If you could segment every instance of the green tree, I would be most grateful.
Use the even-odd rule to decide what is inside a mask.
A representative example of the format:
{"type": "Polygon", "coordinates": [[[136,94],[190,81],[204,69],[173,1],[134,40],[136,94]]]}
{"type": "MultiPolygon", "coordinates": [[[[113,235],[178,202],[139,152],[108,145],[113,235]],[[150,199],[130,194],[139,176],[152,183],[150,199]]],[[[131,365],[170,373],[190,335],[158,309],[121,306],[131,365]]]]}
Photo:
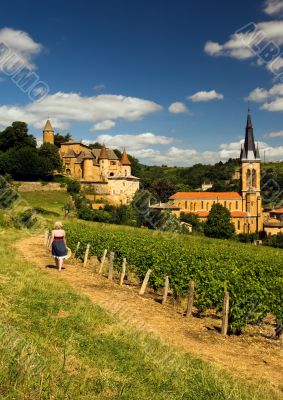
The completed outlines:
{"type": "Polygon", "coordinates": [[[45,143],[39,148],[38,153],[40,157],[48,159],[51,162],[53,171],[57,170],[58,172],[62,171],[62,161],[59,152],[58,147],[52,144],[49,143],[45,143]]]}
{"type": "Polygon", "coordinates": [[[76,180],[72,180],[70,179],[67,184],[67,192],[71,194],[78,194],[80,191],[81,187],[80,182],[76,180]]]}
{"type": "Polygon", "coordinates": [[[202,222],[200,222],[199,217],[195,214],[191,213],[187,213],[181,212],[180,216],[180,220],[183,222],[185,222],[191,224],[192,226],[193,231],[202,231],[202,222]]]}
{"type": "Polygon", "coordinates": [[[0,132],[0,151],[7,151],[10,149],[16,148],[18,149],[24,147],[29,147],[36,148],[36,141],[34,136],[28,134],[28,125],[24,122],[17,121],[13,122],[11,126],[7,127],[4,131],[0,132]]]}
{"type": "Polygon", "coordinates": [[[229,210],[225,207],[218,203],[213,205],[208,216],[207,220],[204,225],[204,234],[209,237],[218,238],[230,238],[233,236],[235,229],[234,225],[231,221],[231,214],[229,210]]]}
{"type": "Polygon", "coordinates": [[[169,197],[176,192],[176,186],[168,180],[163,178],[163,179],[154,180],[151,184],[149,188],[149,189],[157,198],[159,200],[163,202],[167,202],[169,197]]]}
{"type": "Polygon", "coordinates": [[[57,132],[54,136],[54,145],[59,148],[60,148],[61,144],[67,142],[71,140],[72,138],[70,133],[65,134],[67,135],[62,135],[58,133],[57,132]]]}

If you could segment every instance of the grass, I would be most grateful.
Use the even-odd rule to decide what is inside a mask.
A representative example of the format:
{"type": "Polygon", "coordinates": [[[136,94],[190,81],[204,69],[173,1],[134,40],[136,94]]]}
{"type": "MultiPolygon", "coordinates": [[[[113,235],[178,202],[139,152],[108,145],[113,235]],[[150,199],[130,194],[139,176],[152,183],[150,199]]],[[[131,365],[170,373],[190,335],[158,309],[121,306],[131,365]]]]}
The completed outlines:
{"type": "Polygon", "coordinates": [[[79,294],[62,281],[56,279],[48,273],[23,260],[10,245],[24,233],[7,230],[2,236],[0,243],[0,309],[0,398],[5,400],[24,399],[77,399],[168,400],[174,399],[201,400],[256,400],[277,399],[276,395],[263,385],[252,387],[205,362],[166,346],[149,334],[139,332],[122,323],[118,318],[109,314],[102,308],[94,304],[86,297],[79,294]]]}
{"type": "Polygon", "coordinates": [[[62,208],[64,204],[68,202],[70,198],[69,194],[65,192],[53,191],[43,191],[41,192],[24,192],[20,193],[21,197],[29,203],[31,207],[36,208],[42,208],[45,210],[62,214],[62,208]]]}

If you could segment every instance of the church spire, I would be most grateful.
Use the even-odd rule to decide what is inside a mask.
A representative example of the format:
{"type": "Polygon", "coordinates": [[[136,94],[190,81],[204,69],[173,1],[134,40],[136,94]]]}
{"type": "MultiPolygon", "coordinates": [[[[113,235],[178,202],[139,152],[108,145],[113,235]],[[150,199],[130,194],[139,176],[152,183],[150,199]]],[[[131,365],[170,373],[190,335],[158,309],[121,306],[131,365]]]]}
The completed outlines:
{"type": "Polygon", "coordinates": [[[240,155],[241,160],[247,160],[251,161],[255,160],[259,160],[259,153],[258,149],[256,149],[253,132],[253,128],[251,114],[250,109],[248,109],[248,114],[247,118],[246,129],[244,145],[241,151],[241,157],[240,155]]]}

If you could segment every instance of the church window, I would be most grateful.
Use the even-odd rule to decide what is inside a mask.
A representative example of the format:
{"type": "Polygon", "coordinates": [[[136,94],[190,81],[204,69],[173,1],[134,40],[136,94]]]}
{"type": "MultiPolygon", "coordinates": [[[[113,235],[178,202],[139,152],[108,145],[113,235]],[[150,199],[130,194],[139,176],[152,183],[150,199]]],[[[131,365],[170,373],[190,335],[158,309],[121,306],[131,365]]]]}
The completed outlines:
{"type": "Polygon", "coordinates": [[[247,177],[246,175],[247,181],[247,187],[250,187],[252,183],[251,178],[251,171],[249,170],[247,170],[247,175],[246,173],[247,177]]]}
{"type": "Polygon", "coordinates": [[[240,221],[238,221],[238,230],[240,230],[241,226],[240,225],[240,221]]]}
{"type": "Polygon", "coordinates": [[[188,207],[188,203],[189,202],[185,201],[185,209],[189,208],[188,207]]]}
{"type": "Polygon", "coordinates": [[[206,209],[208,212],[209,207],[209,203],[207,201],[206,205],[206,209]]]}
{"type": "Polygon", "coordinates": [[[204,203],[205,202],[201,201],[201,209],[205,208],[204,207],[204,203]]]}
{"type": "Polygon", "coordinates": [[[256,171],[254,168],[252,171],[252,185],[255,189],[256,185],[256,171]]]}
{"type": "Polygon", "coordinates": [[[196,203],[194,203],[194,212],[196,209],[196,203]]]}
{"type": "Polygon", "coordinates": [[[193,203],[191,201],[190,205],[190,209],[192,212],[193,208],[193,203]]]}
{"type": "Polygon", "coordinates": [[[235,206],[236,209],[238,209],[238,201],[236,201],[235,206]]]}
{"type": "Polygon", "coordinates": [[[224,207],[227,207],[227,203],[228,202],[224,201],[224,207]]]}

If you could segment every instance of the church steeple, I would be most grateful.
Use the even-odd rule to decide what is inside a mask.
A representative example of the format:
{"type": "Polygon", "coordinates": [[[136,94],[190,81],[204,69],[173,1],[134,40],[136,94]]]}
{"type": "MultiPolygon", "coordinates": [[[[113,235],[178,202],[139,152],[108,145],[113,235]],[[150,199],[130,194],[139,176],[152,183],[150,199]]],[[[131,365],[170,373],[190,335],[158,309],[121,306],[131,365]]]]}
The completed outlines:
{"type": "Polygon", "coordinates": [[[260,157],[258,148],[256,148],[254,138],[252,121],[250,109],[248,109],[248,113],[246,126],[245,137],[244,145],[241,150],[240,160],[245,160],[252,161],[256,160],[260,160],[260,157]]]}

